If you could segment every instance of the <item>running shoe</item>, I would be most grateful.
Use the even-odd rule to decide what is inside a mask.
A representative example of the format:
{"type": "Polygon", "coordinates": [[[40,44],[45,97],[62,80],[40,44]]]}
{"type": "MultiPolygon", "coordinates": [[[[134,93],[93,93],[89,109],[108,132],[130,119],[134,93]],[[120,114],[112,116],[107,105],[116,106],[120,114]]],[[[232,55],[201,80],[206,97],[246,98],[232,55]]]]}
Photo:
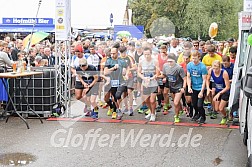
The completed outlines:
{"type": "Polygon", "coordinates": [[[220,125],[226,125],[227,121],[227,117],[223,117],[220,123],[220,125]]]}
{"type": "Polygon", "coordinates": [[[180,121],[180,120],[179,116],[176,116],[175,114],[174,119],[174,123],[179,123],[180,121]]]}
{"type": "Polygon", "coordinates": [[[200,117],[199,113],[198,115],[197,113],[196,116],[195,114],[191,120],[193,121],[197,121],[200,117]]]}
{"type": "Polygon", "coordinates": [[[92,114],[91,118],[92,117],[94,119],[98,119],[98,111],[93,111],[92,114]]]}
{"type": "Polygon", "coordinates": [[[146,106],[141,106],[138,110],[139,115],[140,114],[143,114],[146,109],[147,111],[148,107],[146,106]]]}
{"type": "Polygon", "coordinates": [[[129,111],[129,116],[133,116],[134,115],[133,110],[133,109],[132,107],[129,111]]]}
{"type": "Polygon", "coordinates": [[[125,108],[123,112],[121,113],[124,114],[128,114],[129,110],[125,108]]]}
{"type": "Polygon", "coordinates": [[[150,121],[151,122],[155,122],[156,118],[156,115],[155,114],[151,114],[149,122],[150,121]]]}
{"type": "Polygon", "coordinates": [[[207,114],[206,112],[206,116],[212,116],[213,112],[211,110],[208,110],[207,114]]]}
{"type": "Polygon", "coordinates": [[[198,123],[200,124],[204,124],[205,122],[205,118],[202,117],[200,118],[198,123]]]}
{"type": "Polygon", "coordinates": [[[147,115],[151,112],[149,108],[145,113],[145,115],[147,115]]]}
{"type": "Polygon", "coordinates": [[[117,118],[115,119],[120,120],[121,120],[123,116],[123,114],[121,110],[119,109],[117,109],[117,118]]]}
{"type": "Polygon", "coordinates": [[[111,116],[113,112],[113,109],[108,109],[107,114],[107,116],[111,116]]]}
{"type": "Polygon", "coordinates": [[[116,119],[117,115],[117,114],[118,113],[114,112],[112,113],[112,117],[110,118],[115,119],[116,119]]]}
{"type": "Polygon", "coordinates": [[[179,111],[179,116],[182,116],[184,114],[184,110],[180,110],[182,111],[179,111]]]}
{"type": "Polygon", "coordinates": [[[210,119],[217,119],[217,112],[214,111],[214,113],[213,111],[210,117],[210,119]]]}
{"type": "Polygon", "coordinates": [[[204,100],[203,107],[206,108],[207,108],[209,103],[211,102],[205,101],[204,100]]]}
{"type": "Polygon", "coordinates": [[[169,104],[165,104],[163,108],[164,110],[168,110],[172,108],[172,106],[168,103],[169,104]]]}
{"type": "Polygon", "coordinates": [[[145,111],[141,108],[139,108],[138,111],[139,114],[143,114],[144,112],[145,111]]]}
{"type": "Polygon", "coordinates": [[[84,116],[86,117],[90,117],[91,116],[91,112],[86,108],[84,108],[84,116]]]}
{"type": "Polygon", "coordinates": [[[146,118],[144,119],[150,119],[151,115],[151,113],[150,113],[144,117],[146,118]]]}
{"type": "Polygon", "coordinates": [[[161,112],[162,106],[160,105],[158,105],[156,109],[157,112],[161,112]]]}
{"type": "Polygon", "coordinates": [[[99,103],[98,101],[100,107],[104,106],[105,103],[100,100],[99,99],[99,103]]]}

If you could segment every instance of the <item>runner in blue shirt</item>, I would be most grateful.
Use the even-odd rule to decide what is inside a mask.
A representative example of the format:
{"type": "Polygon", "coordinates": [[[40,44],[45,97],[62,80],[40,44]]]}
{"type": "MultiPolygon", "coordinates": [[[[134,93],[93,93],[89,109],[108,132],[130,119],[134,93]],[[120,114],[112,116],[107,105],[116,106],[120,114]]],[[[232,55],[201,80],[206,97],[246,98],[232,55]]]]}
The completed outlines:
{"type": "Polygon", "coordinates": [[[225,110],[225,108],[227,104],[229,99],[230,89],[230,84],[228,74],[226,70],[222,69],[221,70],[221,65],[220,61],[216,60],[213,63],[212,67],[208,72],[207,81],[206,86],[207,84],[207,94],[210,94],[211,91],[210,86],[210,78],[212,77],[214,81],[215,89],[215,95],[213,99],[215,111],[220,112],[223,114],[223,117],[220,123],[221,125],[225,125],[227,121],[227,114],[225,110]]]}
{"type": "Polygon", "coordinates": [[[223,63],[222,61],[222,69],[226,70],[228,74],[230,83],[232,82],[233,73],[234,65],[234,64],[230,62],[230,57],[228,56],[223,56],[222,59],[223,63]]]}
{"type": "Polygon", "coordinates": [[[195,51],[191,53],[192,62],[188,63],[187,68],[187,76],[188,92],[191,93],[192,93],[192,100],[193,106],[195,110],[195,113],[192,119],[192,121],[197,121],[199,118],[199,123],[205,123],[206,118],[205,113],[205,111],[203,107],[204,98],[205,94],[204,93],[206,81],[207,71],[206,66],[201,62],[200,61],[200,53],[197,51],[195,51]]]}

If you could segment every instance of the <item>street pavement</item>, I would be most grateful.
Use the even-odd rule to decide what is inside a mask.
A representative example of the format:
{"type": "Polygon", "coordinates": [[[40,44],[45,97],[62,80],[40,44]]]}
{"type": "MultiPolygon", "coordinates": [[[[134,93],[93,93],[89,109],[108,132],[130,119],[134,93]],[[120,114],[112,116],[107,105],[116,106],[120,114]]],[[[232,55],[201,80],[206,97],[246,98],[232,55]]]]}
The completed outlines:
{"type": "MultiPolygon", "coordinates": [[[[10,117],[8,124],[0,120],[0,128],[1,134],[0,143],[0,165],[15,164],[32,162],[26,166],[33,167],[85,167],[96,166],[109,167],[113,166],[160,167],[193,167],[197,166],[202,167],[209,167],[213,166],[224,167],[240,167],[245,166],[247,159],[246,147],[243,145],[241,136],[238,129],[207,127],[181,126],[171,125],[160,125],[140,124],[118,123],[84,122],[68,121],[48,121],[44,120],[44,124],[41,124],[38,119],[27,119],[31,129],[27,129],[22,120],[17,117],[10,117]]],[[[173,116],[172,112],[165,116],[158,112],[158,121],[173,121],[173,116]]],[[[144,120],[143,115],[135,113],[135,116],[131,117],[125,115],[123,119],[125,120],[129,119],[144,120]]],[[[102,111],[99,116],[109,119],[106,115],[106,111],[102,111]]],[[[191,122],[184,115],[183,122],[191,122]]],[[[208,119],[207,123],[212,123],[213,120],[208,119]]],[[[214,122],[215,123],[220,122],[220,118],[214,122]]]]}

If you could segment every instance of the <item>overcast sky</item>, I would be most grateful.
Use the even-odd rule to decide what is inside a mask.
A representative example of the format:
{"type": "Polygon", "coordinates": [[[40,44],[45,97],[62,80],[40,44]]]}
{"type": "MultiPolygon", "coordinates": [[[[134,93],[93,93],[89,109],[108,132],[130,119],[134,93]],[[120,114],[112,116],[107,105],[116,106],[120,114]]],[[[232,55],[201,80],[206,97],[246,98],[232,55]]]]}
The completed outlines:
{"type": "MultiPolygon", "coordinates": [[[[112,12],[114,16],[114,20],[113,25],[120,25],[122,24],[127,0],[71,0],[71,13],[72,21],[71,19],[72,26],[77,28],[81,27],[86,28],[85,26],[91,27],[95,27],[99,26],[106,27],[110,26],[109,17],[112,12]]],[[[39,0],[0,0],[1,3],[0,8],[0,18],[6,17],[29,18],[34,18],[36,15],[39,0]]],[[[55,0],[42,0],[38,16],[40,18],[55,18],[55,0]]],[[[2,22],[1,18],[0,22],[2,22]]]]}

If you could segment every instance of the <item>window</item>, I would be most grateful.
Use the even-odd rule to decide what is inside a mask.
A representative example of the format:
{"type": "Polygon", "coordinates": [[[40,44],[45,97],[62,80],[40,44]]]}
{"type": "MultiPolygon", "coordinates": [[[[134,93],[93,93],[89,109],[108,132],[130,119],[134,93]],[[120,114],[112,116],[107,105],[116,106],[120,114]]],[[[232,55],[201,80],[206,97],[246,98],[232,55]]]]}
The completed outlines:
{"type": "Polygon", "coordinates": [[[239,56],[239,62],[238,66],[241,67],[244,65],[244,59],[245,61],[248,56],[248,52],[247,54],[246,51],[249,52],[249,50],[247,48],[248,45],[247,44],[248,32],[243,32],[242,36],[241,37],[240,52],[241,53],[237,53],[237,56],[239,56]]]}

